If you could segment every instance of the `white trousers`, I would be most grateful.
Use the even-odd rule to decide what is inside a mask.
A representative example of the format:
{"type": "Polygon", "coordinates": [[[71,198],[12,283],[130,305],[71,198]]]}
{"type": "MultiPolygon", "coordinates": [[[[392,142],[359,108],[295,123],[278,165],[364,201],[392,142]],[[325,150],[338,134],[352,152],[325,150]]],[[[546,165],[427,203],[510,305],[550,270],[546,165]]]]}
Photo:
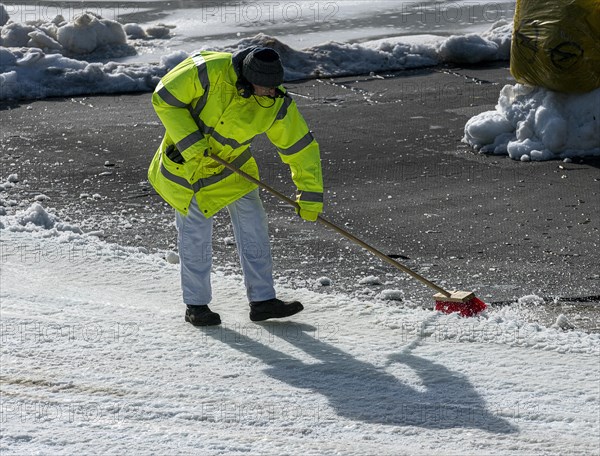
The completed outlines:
{"type": "MultiPolygon", "coordinates": [[[[272,270],[272,261],[266,214],[259,196],[259,191],[256,189],[227,206],[231,218],[248,298],[249,301],[261,301],[275,298],[272,270]]],[[[212,260],[212,238],[213,218],[205,218],[200,211],[194,197],[186,217],[176,211],[176,223],[177,227],[183,300],[186,305],[208,305],[212,298],[211,278],[212,260]]]]}

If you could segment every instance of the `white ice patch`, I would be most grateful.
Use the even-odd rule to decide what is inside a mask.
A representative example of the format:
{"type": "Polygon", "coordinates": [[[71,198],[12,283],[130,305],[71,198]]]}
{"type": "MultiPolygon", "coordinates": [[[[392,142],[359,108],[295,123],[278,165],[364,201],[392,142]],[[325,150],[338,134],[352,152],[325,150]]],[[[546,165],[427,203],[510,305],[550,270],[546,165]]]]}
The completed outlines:
{"type": "Polygon", "coordinates": [[[463,141],[483,153],[501,155],[508,154],[512,159],[524,161],[537,160],[563,159],[571,157],[600,156],[600,89],[581,94],[570,94],[554,92],[543,88],[536,88],[518,84],[503,86],[495,110],[484,112],[470,119],[465,126],[463,141]]]}

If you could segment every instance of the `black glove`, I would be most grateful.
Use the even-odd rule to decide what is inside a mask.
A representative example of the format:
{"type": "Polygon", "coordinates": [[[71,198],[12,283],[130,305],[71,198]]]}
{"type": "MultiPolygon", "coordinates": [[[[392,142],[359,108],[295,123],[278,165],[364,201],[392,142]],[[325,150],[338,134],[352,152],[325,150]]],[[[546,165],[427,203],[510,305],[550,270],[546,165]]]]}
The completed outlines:
{"type": "Polygon", "coordinates": [[[172,161],[178,164],[183,164],[185,161],[183,157],[176,147],[174,146],[176,145],[169,145],[166,150],[165,152],[167,157],[172,161]]]}

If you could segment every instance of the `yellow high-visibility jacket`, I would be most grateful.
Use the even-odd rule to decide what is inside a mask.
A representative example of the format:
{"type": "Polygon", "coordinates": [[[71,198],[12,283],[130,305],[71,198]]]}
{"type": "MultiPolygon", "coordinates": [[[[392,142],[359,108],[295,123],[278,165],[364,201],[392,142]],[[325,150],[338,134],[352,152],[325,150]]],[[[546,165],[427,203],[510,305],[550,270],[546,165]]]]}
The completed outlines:
{"type": "Polygon", "coordinates": [[[321,212],[323,205],[323,188],[319,147],[308,128],[295,103],[289,95],[273,99],[266,97],[242,97],[236,86],[242,61],[249,49],[235,54],[216,52],[199,52],[183,61],[163,77],[152,96],[152,102],[156,112],[166,129],[166,133],[149,167],[148,176],[150,182],[159,195],[180,213],[187,214],[191,200],[195,197],[201,211],[208,219],[224,207],[256,188],[256,185],[233,173],[204,154],[207,149],[258,179],[258,168],[249,148],[250,142],[256,135],[264,133],[277,148],[282,161],[290,166],[293,180],[298,190],[297,200],[304,210],[321,212]],[[176,163],[167,156],[167,148],[177,148],[184,160],[183,164],[176,163]]]}

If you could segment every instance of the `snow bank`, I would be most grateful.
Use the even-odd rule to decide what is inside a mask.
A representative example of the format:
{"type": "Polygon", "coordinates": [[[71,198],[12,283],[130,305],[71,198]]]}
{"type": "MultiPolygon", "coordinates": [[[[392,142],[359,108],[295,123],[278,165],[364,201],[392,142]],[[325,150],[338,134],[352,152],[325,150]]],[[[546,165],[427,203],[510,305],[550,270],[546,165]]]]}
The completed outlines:
{"type": "Polygon", "coordinates": [[[600,156],[600,89],[585,94],[567,94],[554,92],[543,88],[535,88],[517,84],[505,86],[501,91],[495,110],[484,112],[473,117],[465,125],[463,141],[483,153],[501,155],[508,154],[512,159],[524,161],[558,159],[587,156],[600,156]]]}
{"type": "MultiPolygon", "coordinates": [[[[129,42],[127,38],[144,39],[152,36],[168,39],[168,27],[160,26],[144,29],[135,24],[122,25],[87,12],[68,24],[59,15],[50,23],[19,24],[10,22],[2,28],[0,46],[0,99],[25,99],[105,93],[117,93],[152,90],[167,71],[190,54],[180,50],[161,58],[159,63],[118,64],[107,60],[135,53],[139,41],[129,42]]],[[[252,45],[271,46],[280,52],[285,65],[286,81],[322,77],[342,76],[432,66],[445,62],[468,62],[472,63],[507,59],[512,25],[502,20],[480,35],[453,36],[446,38],[432,36],[419,42],[407,43],[405,37],[393,37],[360,43],[341,43],[332,41],[303,50],[295,50],[273,37],[263,34],[241,40],[234,44],[212,49],[232,52],[252,45]]]]}
{"type": "Polygon", "coordinates": [[[432,36],[421,42],[407,42],[406,37],[392,37],[359,43],[341,43],[332,41],[298,51],[267,35],[259,34],[251,38],[244,39],[232,46],[223,49],[230,52],[253,45],[271,46],[279,52],[285,65],[286,80],[291,80],[321,77],[341,76],[433,66],[443,62],[463,62],[476,63],[499,60],[507,60],[509,56],[512,25],[504,21],[498,21],[487,31],[479,35],[451,36],[447,38],[432,36]]]}
{"type": "Polygon", "coordinates": [[[472,33],[461,36],[452,36],[441,42],[437,50],[439,55],[443,61],[454,63],[468,63],[472,64],[486,61],[503,60],[508,60],[510,56],[510,50],[512,29],[512,25],[504,21],[498,21],[487,31],[480,35],[472,33]]]}
{"type": "Polygon", "coordinates": [[[124,27],[119,23],[89,12],[78,15],[69,23],[59,14],[51,22],[33,21],[23,24],[10,21],[3,6],[0,10],[0,24],[6,19],[0,31],[0,99],[26,99],[87,94],[151,91],[166,72],[163,59],[157,64],[149,65],[90,62],[103,61],[136,54],[136,49],[128,42],[127,37],[148,39],[168,36],[169,31],[167,27],[155,26],[145,29],[134,24],[124,27]]]}
{"type": "Polygon", "coordinates": [[[104,63],[91,63],[62,56],[61,54],[48,54],[38,48],[29,48],[24,51],[19,50],[11,51],[5,48],[0,48],[0,99],[31,99],[58,96],[69,96],[87,94],[138,92],[151,91],[169,68],[167,67],[168,57],[158,65],[122,65],[114,62],[104,63]]]}

